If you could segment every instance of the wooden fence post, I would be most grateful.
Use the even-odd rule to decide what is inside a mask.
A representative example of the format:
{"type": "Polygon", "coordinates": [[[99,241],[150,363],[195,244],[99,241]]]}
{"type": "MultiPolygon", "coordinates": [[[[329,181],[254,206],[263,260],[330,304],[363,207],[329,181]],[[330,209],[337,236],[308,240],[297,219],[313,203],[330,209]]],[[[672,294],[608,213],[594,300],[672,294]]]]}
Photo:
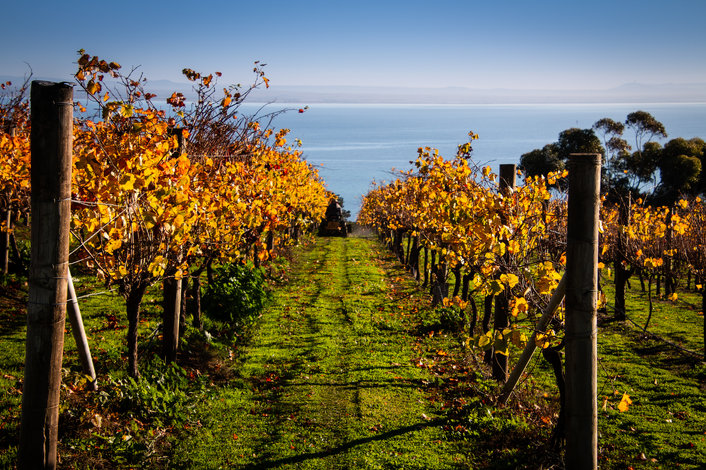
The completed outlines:
{"type": "Polygon", "coordinates": [[[571,154],[569,158],[569,186],[566,267],[566,332],[565,337],[566,361],[566,467],[574,470],[597,469],[597,325],[596,316],[598,248],[598,226],[599,222],[601,154],[571,154]]]}
{"type": "Polygon", "coordinates": [[[70,212],[72,149],[73,92],[71,84],[34,81],[31,86],[31,262],[29,278],[29,295],[27,311],[27,332],[20,440],[18,454],[18,467],[22,469],[53,469],[56,465],[56,449],[58,429],[59,396],[66,310],[70,212]]]}
{"type": "MultiPolygon", "coordinates": [[[[0,264],[2,267],[2,273],[6,276],[9,272],[9,263],[11,244],[10,240],[12,221],[12,210],[8,201],[8,206],[4,214],[5,224],[0,246],[1,247],[0,254],[0,264]]],[[[3,132],[13,137],[15,136],[15,124],[12,119],[6,117],[3,121],[3,132]]]]}
{"type": "Polygon", "coordinates": [[[180,332],[179,333],[182,294],[182,280],[175,277],[176,269],[171,269],[168,277],[163,280],[163,354],[166,363],[176,362],[177,355],[180,332]]]}
{"type": "MultiPolygon", "coordinates": [[[[501,332],[509,326],[509,306],[510,292],[507,286],[504,291],[496,296],[495,301],[494,324],[494,328],[496,332],[501,332]]],[[[501,164],[499,172],[499,191],[503,197],[510,197],[511,191],[514,189],[516,180],[516,164],[501,164]]],[[[508,355],[495,352],[493,355],[492,367],[493,377],[497,380],[504,383],[507,379],[508,369],[508,355]]],[[[507,253],[503,256],[506,262],[510,259],[507,253]]],[[[503,224],[508,223],[504,219],[503,224]]],[[[501,267],[501,273],[505,272],[501,267]]],[[[506,219],[503,214],[501,218],[506,219]]]]}
{"type": "Polygon", "coordinates": [[[0,263],[2,266],[2,272],[5,276],[9,274],[10,244],[10,238],[12,227],[12,210],[8,208],[4,213],[4,221],[1,248],[2,246],[2,251],[0,254],[0,263]]]}

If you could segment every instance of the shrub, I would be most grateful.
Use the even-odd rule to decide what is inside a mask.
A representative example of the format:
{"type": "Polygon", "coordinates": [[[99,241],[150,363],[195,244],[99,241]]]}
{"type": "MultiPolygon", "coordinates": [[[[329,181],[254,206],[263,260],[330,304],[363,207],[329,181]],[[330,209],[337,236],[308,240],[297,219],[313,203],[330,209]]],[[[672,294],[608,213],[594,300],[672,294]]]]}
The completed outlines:
{"type": "Polygon", "coordinates": [[[224,265],[216,270],[214,281],[208,285],[202,300],[203,309],[206,315],[216,320],[226,322],[234,326],[243,326],[248,324],[261,312],[269,298],[269,293],[266,288],[265,278],[262,270],[250,264],[240,264],[233,263],[224,265]]]}

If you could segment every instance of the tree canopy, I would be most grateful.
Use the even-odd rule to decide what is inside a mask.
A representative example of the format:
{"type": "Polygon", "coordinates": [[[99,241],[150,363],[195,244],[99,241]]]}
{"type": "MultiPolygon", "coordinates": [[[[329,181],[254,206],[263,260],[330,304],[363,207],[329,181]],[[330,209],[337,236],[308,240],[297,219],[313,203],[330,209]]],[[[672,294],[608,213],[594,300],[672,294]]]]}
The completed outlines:
{"type": "Polygon", "coordinates": [[[706,154],[706,142],[700,138],[685,139],[680,137],[671,140],[663,146],[654,139],[665,139],[668,135],[663,124],[646,111],[636,111],[627,115],[624,123],[608,118],[603,118],[595,122],[591,129],[570,128],[561,132],[557,141],[521,155],[520,168],[529,176],[546,175],[551,172],[562,170],[570,153],[601,153],[604,157],[604,166],[602,180],[602,190],[609,198],[620,199],[628,194],[645,198],[659,204],[671,204],[680,197],[698,195],[706,192],[706,172],[702,171],[706,154]],[[634,147],[623,137],[626,129],[634,134],[634,147]]]}

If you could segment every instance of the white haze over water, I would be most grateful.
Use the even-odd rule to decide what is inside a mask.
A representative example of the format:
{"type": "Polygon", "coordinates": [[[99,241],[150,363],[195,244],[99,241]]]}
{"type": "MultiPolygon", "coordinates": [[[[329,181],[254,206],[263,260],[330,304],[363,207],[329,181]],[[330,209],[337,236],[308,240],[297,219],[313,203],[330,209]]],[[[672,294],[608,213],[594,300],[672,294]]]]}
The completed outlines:
{"type": "MultiPolygon", "coordinates": [[[[302,139],[304,156],[311,163],[317,166],[329,189],[344,198],[344,207],[351,211],[354,220],[359,212],[362,197],[369,189],[372,181],[392,181],[395,177],[390,171],[393,167],[399,170],[408,170],[420,147],[437,148],[443,156],[450,158],[455,154],[457,146],[467,141],[469,130],[479,134],[479,139],[473,142],[473,160],[477,163],[491,166],[496,173],[500,163],[518,163],[522,154],[556,141],[560,132],[571,127],[588,128],[604,116],[623,122],[628,114],[637,110],[647,111],[664,124],[669,135],[662,143],[677,137],[706,139],[706,103],[696,104],[584,104],[514,105],[407,105],[361,104],[314,104],[303,115],[297,112],[299,105],[268,105],[266,112],[288,107],[295,109],[278,117],[273,124],[276,128],[291,128],[289,140],[302,139]]],[[[243,111],[256,110],[259,105],[243,105],[243,111]]],[[[627,131],[625,137],[634,147],[634,136],[627,131]]]]}

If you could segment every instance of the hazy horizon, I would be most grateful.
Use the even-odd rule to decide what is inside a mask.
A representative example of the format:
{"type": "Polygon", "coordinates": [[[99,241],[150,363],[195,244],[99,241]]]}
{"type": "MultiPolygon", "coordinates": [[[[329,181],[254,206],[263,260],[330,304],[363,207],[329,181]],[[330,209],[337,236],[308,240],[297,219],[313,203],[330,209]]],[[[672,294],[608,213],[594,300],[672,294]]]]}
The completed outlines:
{"type": "MultiPolygon", "coordinates": [[[[670,83],[650,85],[639,83],[627,83],[613,88],[564,90],[508,88],[479,89],[464,87],[418,87],[307,85],[296,86],[274,85],[268,88],[262,87],[253,91],[246,101],[250,103],[313,104],[433,104],[440,105],[499,104],[553,104],[680,103],[706,103],[706,82],[676,85],[670,83]]],[[[191,83],[160,79],[147,79],[146,90],[157,94],[156,102],[164,101],[173,91],[180,91],[190,98],[194,96],[191,83]]],[[[0,75],[0,82],[12,81],[14,86],[21,84],[27,77],[0,75]]],[[[32,80],[45,80],[60,81],[66,80],[51,76],[45,77],[32,76],[32,80]]]]}
{"type": "Polygon", "coordinates": [[[124,71],[136,66],[149,79],[182,82],[181,71],[185,66],[204,73],[223,72],[222,84],[251,83],[254,60],[263,62],[272,87],[331,86],[393,87],[400,89],[544,90],[562,94],[572,90],[608,90],[638,82],[650,87],[662,84],[686,87],[706,82],[706,29],[701,25],[706,14],[706,2],[699,0],[677,0],[667,3],[651,0],[595,1],[590,4],[552,0],[533,2],[510,0],[500,3],[442,0],[431,3],[422,0],[333,2],[272,0],[265,6],[255,3],[214,1],[206,7],[182,0],[121,3],[118,9],[111,3],[80,0],[67,4],[38,0],[29,8],[20,0],[7,0],[2,8],[6,21],[0,35],[6,47],[0,49],[0,75],[23,76],[32,68],[36,77],[69,80],[76,70],[77,49],[123,64],[124,71]]]}

